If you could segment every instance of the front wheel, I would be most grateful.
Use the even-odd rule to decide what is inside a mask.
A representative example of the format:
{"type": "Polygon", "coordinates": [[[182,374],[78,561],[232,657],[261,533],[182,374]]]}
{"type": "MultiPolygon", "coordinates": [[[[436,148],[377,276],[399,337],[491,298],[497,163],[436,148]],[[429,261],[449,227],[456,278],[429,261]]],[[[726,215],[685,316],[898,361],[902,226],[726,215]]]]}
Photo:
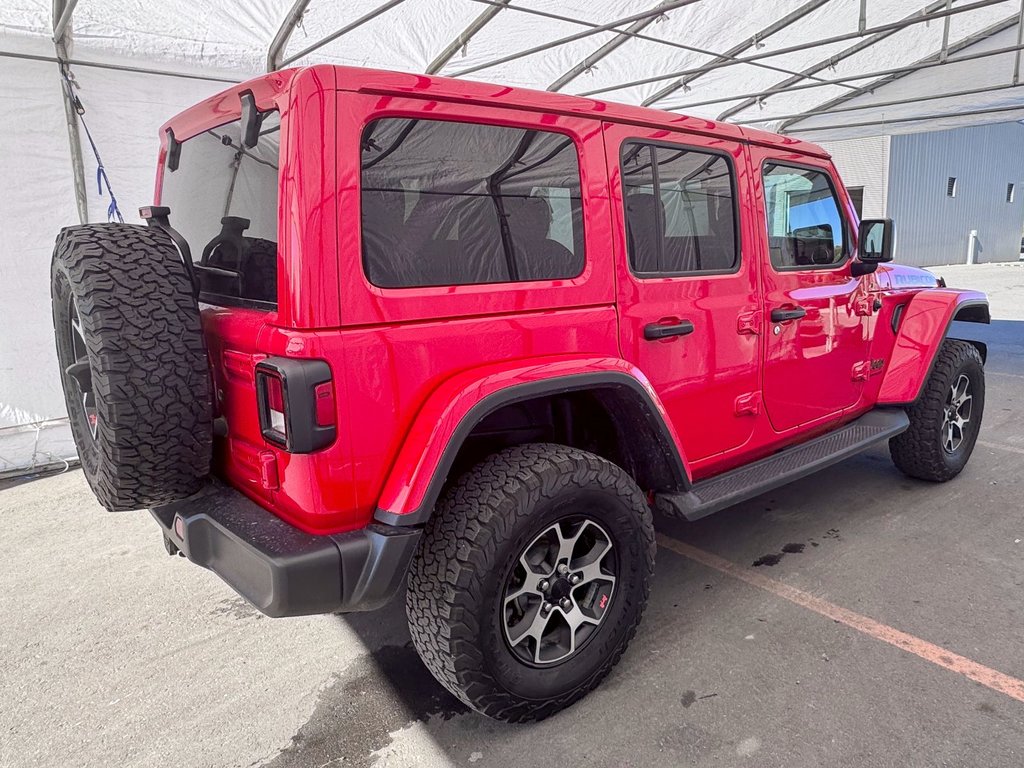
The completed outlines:
{"type": "Polygon", "coordinates": [[[410,570],[407,610],[413,642],[426,666],[448,690],[482,714],[512,722],[542,719],[572,704],[598,685],[620,658],[638,625],[648,597],[655,549],[652,515],[643,493],[622,469],[598,456],[560,445],[532,444],[501,450],[470,471],[449,489],[427,526],[410,570]]]}
{"type": "Polygon", "coordinates": [[[890,441],[890,452],[896,466],[908,476],[935,482],[944,482],[958,475],[969,459],[978,436],[984,407],[985,385],[982,359],[976,347],[965,341],[946,340],[938,352],[933,368],[917,402],[906,410],[911,423],[907,430],[890,441]]]}

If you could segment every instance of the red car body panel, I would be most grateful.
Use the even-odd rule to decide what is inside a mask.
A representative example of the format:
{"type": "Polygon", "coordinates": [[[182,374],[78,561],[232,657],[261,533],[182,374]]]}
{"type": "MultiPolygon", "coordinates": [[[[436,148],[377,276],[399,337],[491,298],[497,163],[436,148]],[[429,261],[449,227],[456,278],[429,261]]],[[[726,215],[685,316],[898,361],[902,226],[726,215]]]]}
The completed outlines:
{"type": "Polygon", "coordinates": [[[935,289],[915,293],[907,305],[900,322],[900,328],[877,397],[879,404],[906,404],[916,400],[931,368],[932,362],[951,322],[959,309],[974,304],[988,304],[984,293],[975,291],[935,289]]]}
{"type": "Polygon", "coordinates": [[[278,72],[234,87],[177,115],[163,126],[155,200],[159,203],[170,128],[178,142],[240,117],[239,95],[250,90],[259,109],[279,109],[282,121],[278,232],[278,310],[203,307],[219,412],[229,432],[217,441],[217,472],[251,498],[307,533],[338,533],[365,527],[378,507],[400,516],[418,509],[461,422],[477,403],[501,390],[539,381],[600,371],[630,376],[647,392],[671,434],[688,477],[694,480],[720,473],[832,429],[881,404],[913,401],[957,307],[985,297],[971,292],[922,291],[935,281],[923,271],[882,265],[875,274],[854,277],[850,257],[834,268],[778,272],[769,264],[761,169],[769,159],[817,167],[832,177],[846,222],[848,253],[856,251],[857,217],[827,153],[810,143],[708,120],[557,94],[417,75],[321,66],[278,72]],[[578,151],[583,197],[585,269],[576,279],[385,290],[370,284],[363,271],[360,219],[360,143],[364,128],[374,119],[398,116],[553,130],[571,137],[578,151]],[[619,150],[631,138],[723,152],[735,171],[741,258],[735,273],[638,279],[627,265],[619,150]],[[258,418],[254,366],[267,356],[326,360],[331,369],[338,438],[329,446],[308,454],[293,454],[263,438],[258,418]],[[694,334],[651,342],[642,338],[645,324],[692,320],[694,334]],[[770,309],[799,304],[809,311],[802,322],[771,323],[770,309]],[[906,304],[898,332],[892,330],[892,316],[906,304]]]}
{"type": "Polygon", "coordinates": [[[669,433],[677,449],[681,448],[678,436],[672,428],[668,413],[659,400],[657,393],[640,370],[618,357],[572,357],[548,358],[525,364],[521,361],[498,363],[466,371],[447,380],[435,390],[420,409],[411,430],[406,435],[396,461],[379,498],[380,508],[399,515],[406,514],[420,508],[426,495],[426,491],[454,434],[472,408],[495,393],[535,382],[554,380],[569,383],[574,375],[608,373],[623,374],[636,380],[646,392],[669,428],[669,433]]]}

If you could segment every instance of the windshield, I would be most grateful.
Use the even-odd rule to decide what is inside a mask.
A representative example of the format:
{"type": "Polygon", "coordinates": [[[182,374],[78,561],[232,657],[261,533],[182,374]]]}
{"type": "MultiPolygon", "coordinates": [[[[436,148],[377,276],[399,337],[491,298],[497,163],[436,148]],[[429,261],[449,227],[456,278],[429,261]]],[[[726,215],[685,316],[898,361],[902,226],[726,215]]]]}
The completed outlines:
{"type": "Polygon", "coordinates": [[[161,204],[169,207],[172,226],[188,241],[201,283],[201,300],[213,304],[243,304],[272,308],[277,302],[277,241],[280,135],[280,118],[277,112],[262,113],[257,145],[251,148],[242,147],[240,121],[236,120],[200,134],[182,143],[176,169],[167,168],[164,172],[161,204]]]}

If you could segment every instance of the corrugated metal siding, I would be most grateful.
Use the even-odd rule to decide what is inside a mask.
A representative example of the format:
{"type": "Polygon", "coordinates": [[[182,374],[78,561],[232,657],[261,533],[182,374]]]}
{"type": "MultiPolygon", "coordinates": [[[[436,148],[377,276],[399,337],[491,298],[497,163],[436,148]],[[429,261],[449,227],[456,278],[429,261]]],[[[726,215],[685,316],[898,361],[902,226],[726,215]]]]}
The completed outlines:
{"type": "Polygon", "coordinates": [[[862,217],[867,218],[880,218],[885,216],[888,186],[890,136],[870,137],[821,143],[822,147],[830,153],[843,181],[847,188],[862,187],[864,191],[862,217]]]}
{"type": "Polygon", "coordinates": [[[891,137],[888,208],[888,215],[896,221],[896,262],[919,266],[941,265],[966,262],[969,231],[978,230],[979,247],[977,258],[979,262],[1016,261],[1019,257],[1024,215],[1024,128],[1017,122],[891,137]],[[947,197],[948,177],[956,177],[956,197],[947,197]],[[1007,183],[1016,184],[1014,203],[1006,203],[1007,183]]]}

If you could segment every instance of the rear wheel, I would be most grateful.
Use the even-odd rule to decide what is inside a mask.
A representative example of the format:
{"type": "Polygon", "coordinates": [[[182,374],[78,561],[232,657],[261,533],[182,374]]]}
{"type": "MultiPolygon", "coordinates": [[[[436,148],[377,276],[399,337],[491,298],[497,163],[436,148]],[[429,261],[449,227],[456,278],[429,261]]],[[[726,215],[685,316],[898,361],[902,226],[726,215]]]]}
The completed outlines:
{"type": "Polygon", "coordinates": [[[450,488],[429,522],[411,567],[407,606],[411,634],[419,654],[435,677],[466,704],[489,716],[510,721],[542,719],[568,706],[596,687],[620,658],[638,625],[648,597],[655,547],[651,514],[643,493],[623,470],[598,456],[564,446],[534,443],[500,451],[469,472],[450,488]]]}
{"type": "Polygon", "coordinates": [[[964,341],[946,340],[938,352],[935,363],[918,401],[907,409],[911,427],[890,441],[890,452],[896,466],[908,476],[941,483],[957,476],[969,459],[978,436],[984,407],[985,389],[983,364],[976,346],[964,341]]]}
{"type": "Polygon", "coordinates": [[[121,224],[99,224],[65,228],[57,238],[51,268],[51,292],[56,346],[71,428],[85,475],[98,500],[109,510],[136,509],[174,501],[198,490],[209,471],[212,448],[212,410],[210,373],[199,315],[189,275],[168,235],[159,229],[121,224]]]}

